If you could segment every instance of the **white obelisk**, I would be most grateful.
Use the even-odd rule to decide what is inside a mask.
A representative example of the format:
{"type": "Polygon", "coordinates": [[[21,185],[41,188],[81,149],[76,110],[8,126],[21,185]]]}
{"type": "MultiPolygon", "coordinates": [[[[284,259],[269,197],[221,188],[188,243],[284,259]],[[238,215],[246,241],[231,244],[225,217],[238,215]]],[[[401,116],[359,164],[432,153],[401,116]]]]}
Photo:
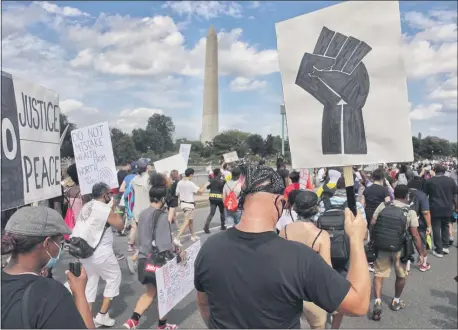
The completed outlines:
{"type": "Polygon", "coordinates": [[[201,142],[204,143],[211,140],[217,135],[219,130],[218,113],[218,44],[216,32],[213,26],[211,26],[208,32],[206,39],[205,71],[204,82],[203,108],[201,142]]]}

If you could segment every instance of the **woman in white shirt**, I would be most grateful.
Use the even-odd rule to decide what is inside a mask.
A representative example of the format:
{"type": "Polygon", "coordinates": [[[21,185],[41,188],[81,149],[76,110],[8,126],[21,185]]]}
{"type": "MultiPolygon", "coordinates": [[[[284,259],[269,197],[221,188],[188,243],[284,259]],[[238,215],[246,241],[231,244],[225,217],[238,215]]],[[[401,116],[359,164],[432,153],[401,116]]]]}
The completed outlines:
{"type": "Polygon", "coordinates": [[[288,202],[287,206],[283,212],[283,213],[276,225],[277,233],[280,233],[283,227],[297,220],[298,216],[296,212],[293,208],[295,201],[295,199],[297,195],[300,190],[294,190],[289,193],[288,198],[288,202]]]}

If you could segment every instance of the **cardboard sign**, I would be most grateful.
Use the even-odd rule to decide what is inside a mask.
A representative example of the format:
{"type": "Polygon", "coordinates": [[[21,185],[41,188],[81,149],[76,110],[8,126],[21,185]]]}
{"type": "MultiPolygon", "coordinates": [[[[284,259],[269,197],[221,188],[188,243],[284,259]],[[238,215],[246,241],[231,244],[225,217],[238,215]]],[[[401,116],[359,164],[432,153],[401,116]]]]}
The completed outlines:
{"type": "Polygon", "coordinates": [[[72,142],[78,174],[79,182],[82,194],[90,194],[94,184],[102,182],[106,183],[111,188],[116,188],[119,186],[117,176],[110,133],[108,123],[104,122],[71,131],[72,142]]]}
{"type": "Polygon", "coordinates": [[[59,97],[57,93],[30,82],[25,81],[2,71],[1,95],[2,99],[1,114],[1,143],[2,147],[1,158],[1,209],[5,210],[58,196],[62,194],[60,183],[61,179],[59,101],[59,97]]]}
{"type": "Polygon", "coordinates": [[[184,173],[187,168],[187,164],[184,159],[182,154],[178,154],[174,156],[173,156],[154,162],[154,167],[157,173],[159,173],[164,174],[168,176],[172,170],[177,170],[180,174],[184,174],[184,173]]]}
{"type": "Polygon", "coordinates": [[[234,152],[227,153],[223,155],[224,159],[224,162],[227,163],[235,162],[235,161],[239,160],[239,158],[236,151],[232,151],[234,152]]]}
{"type": "Polygon", "coordinates": [[[199,240],[186,250],[186,260],[177,265],[176,258],[169,262],[156,271],[156,278],[158,301],[159,318],[162,318],[191,292],[194,288],[194,263],[201,246],[199,240]]]}
{"type": "Polygon", "coordinates": [[[182,155],[186,163],[186,165],[188,165],[189,157],[191,149],[192,144],[180,144],[180,148],[179,153],[180,154],[182,155]]]}
{"type": "Polygon", "coordinates": [[[356,164],[408,161],[414,160],[409,115],[409,109],[403,51],[399,5],[398,1],[348,1],[284,21],[276,24],[277,41],[293,168],[312,168],[324,166],[346,166],[356,164]]]}

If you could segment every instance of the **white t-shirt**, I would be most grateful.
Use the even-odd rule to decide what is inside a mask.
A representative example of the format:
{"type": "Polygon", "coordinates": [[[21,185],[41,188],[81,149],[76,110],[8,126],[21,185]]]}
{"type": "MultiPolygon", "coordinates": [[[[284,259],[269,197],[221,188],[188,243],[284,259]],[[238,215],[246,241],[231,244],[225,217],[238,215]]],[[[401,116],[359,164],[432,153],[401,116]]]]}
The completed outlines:
{"type": "Polygon", "coordinates": [[[183,179],[178,182],[176,190],[176,195],[179,196],[179,199],[182,205],[180,206],[183,208],[189,208],[193,209],[195,208],[194,201],[195,203],[194,196],[200,189],[195,183],[190,180],[186,179],[183,179]]]}
{"type": "Polygon", "coordinates": [[[297,220],[298,217],[296,212],[293,210],[291,210],[291,214],[288,210],[284,210],[282,215],[276,225],[277,230],[281,231],[282,228],[291,223],[297,220]]]}
{"type": "MultiPolygon", "coordinates": [[[[97,200],[92,200],[83,206],[76,220],[75,225],[72,231],[71,237],[77,237],[82,238],[94,249],[102,238],[102,234],[111,210],[110,206],[97,200]]],[[[112,244],[113,237],[111,238],[111,246],[112,244]]],[[[112,231],[109,229],[105,231],[112,231]]]]}

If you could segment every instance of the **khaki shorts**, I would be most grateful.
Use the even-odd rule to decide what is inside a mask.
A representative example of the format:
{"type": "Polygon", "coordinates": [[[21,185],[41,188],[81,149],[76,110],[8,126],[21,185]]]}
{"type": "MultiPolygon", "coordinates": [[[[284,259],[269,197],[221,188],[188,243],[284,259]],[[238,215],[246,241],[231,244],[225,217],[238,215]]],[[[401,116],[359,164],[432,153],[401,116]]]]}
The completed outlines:
{"type": "Polygon", "coordinates": [[[392,266],[394,266],[396,277],[400,278],[404,278],[409,274],[406,268],[406,264],[401,263],[400,258],[401,252],[397,252],[391,253],[392,252],[379,251],[378,256],[374,264],[374,276],[379,277],[388,278],[390,275],[392,266]]]}
{"type": "Polygon", "coordinates": [[[304,302],[303,309],[303,311],[301,315],[302,320],[308,322],[310,326],[315,328],[321,326],[325,325],[327,320],[327,312],[319,307],[313,303],[309,302],[304,302]]]}
{"type": "Polygon", "coordinates": [[[192,221],[194,217],[194,209],[187,208],[183,208],[185,209],[182,209],[184,216],[184,220],[185,222],[190,221],[192,221]]]}

